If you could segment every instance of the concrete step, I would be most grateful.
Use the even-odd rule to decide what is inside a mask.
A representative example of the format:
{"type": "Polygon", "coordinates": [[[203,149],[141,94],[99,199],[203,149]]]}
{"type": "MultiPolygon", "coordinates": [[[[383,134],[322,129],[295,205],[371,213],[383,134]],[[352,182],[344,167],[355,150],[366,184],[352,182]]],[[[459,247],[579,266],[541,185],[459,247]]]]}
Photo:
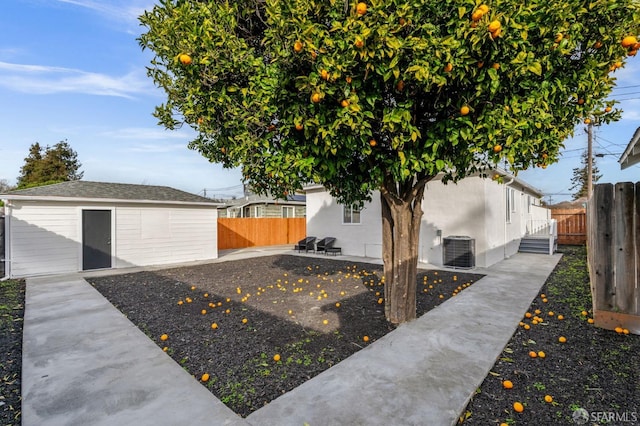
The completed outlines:
{"type": "Polygon", "coordinates": [[[549,239],[533,238],[528,238],[524,237],[521,241],[519,248],[519,252],[536,253],[541,253],[545,254],[549,253],[549,239]]]}

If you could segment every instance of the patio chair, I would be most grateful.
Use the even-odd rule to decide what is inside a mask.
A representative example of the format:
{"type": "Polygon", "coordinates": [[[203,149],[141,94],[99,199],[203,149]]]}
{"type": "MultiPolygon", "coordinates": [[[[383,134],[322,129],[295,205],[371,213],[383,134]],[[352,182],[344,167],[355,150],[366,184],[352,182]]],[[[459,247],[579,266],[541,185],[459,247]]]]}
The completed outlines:
{"type": "Polygon", "coordinates": [[[325,255],[326,255],[330,254],[336,256],[334,255],[342,254],[341,249],[341,247],[335,247],[334,245],[336,240],[335,238],[331,238],[327,243],[325,243],[324,251],[325,255]]]}
{"type": "Polygon", "coordinates": [[[300,253],[303,249],[306,252],[311,251],[315,251],[315,245],[316,237],[310,236],[309,236],[304,239],[299,241],[297,245],[295,245],[294,250],[296,250],[300,253]]]}
{"type": "Polygon", "coordinates": [[[327,237],[318,241],[316,245],[316,252],[325,252],[326,254],[326,248],[328,248],[332,247],[336,240],[336,238],[332,237],[327,237]]]}

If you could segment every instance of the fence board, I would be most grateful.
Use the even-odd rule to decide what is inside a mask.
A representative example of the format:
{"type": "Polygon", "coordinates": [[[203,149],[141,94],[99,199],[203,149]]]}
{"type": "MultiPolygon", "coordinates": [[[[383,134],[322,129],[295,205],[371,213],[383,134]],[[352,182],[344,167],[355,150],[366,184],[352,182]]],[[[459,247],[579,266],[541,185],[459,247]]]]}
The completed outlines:
{"type": "Polygon", "coordinates": [[[640,335],[640,182],[635,184],[626,182],[614,185],[606,184],[596,185],[587,209],[588,229],[588,256],[595,325],[612,330],[619,326],[640,335]]]}
{"type": "Polygon", "coordinates": [[[589,202],[588,213],[588,218],[590,234],[588,239],[589,243],[589,248],[588,252],[594,310],[613,310],[613,259],[611,250],[613,239],[613,215],[609,214],[610,209],[613,204],[613,184],[602,184],[595,187],[594,192],[589,202]]]}
{"type": "Polygon", "coordinates": [[[558,244],[581,245],[586,243],[587,237],[586,209],[551,209],[551,218],[557,220],[558,240],[558,244]]]}
{"type": "Polygon", "coordinates": [[[305,237],[306,231],[306,218],[218,218],[218,248],[221,250],[226,249],[289,244],[294,244],[305,237]]]}
{"type": "Polygon", "coordinates": [[[614,305],[620,312],[630,312],[631,307],[635,305],[633,298],[635,286],[628,285],[635,282],[635,264],[633,228],[634,185],[629,182],[615,184],[615,189],[613,209],[614,224],[615,228],[614,233],[614,272],[614,305]]]}

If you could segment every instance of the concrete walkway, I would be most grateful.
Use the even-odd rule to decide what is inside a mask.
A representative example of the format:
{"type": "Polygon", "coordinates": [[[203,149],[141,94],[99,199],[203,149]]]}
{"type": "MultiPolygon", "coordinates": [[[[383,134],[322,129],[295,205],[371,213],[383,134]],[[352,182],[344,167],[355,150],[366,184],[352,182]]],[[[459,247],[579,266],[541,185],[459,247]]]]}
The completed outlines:
{"type": "MultiPolygon", "coordinates": [[[[561,257],[520,253],[488,269],[473,270],[488,276],[415,321],[404,325],[333,367],[243,419],[228,409],[131,323],[79,275],[32,278],[27,280],[23,351],[22,422],[23,426],[58,425],[290,425],[453,425],[509,340],[526,310],[561,257]]],[[[293,252],[288,249],[238,251],[225,253],[218,261],[293,252]]],[[[337,260],[371,260],[338,255],[337,260]]]]}

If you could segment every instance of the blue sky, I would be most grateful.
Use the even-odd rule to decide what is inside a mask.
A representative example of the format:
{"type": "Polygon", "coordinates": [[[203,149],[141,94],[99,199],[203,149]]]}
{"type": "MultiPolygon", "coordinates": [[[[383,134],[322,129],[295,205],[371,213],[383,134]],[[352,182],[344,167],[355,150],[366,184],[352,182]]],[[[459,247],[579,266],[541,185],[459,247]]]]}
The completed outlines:
{"type": "MultiPolygon", "coordinates": [[[[194,135],[189,130],[167,131],[157,125],[152,113],[155,106],[163,102],[163,94],[146,75],[145,68],[149,63],[151,52],[142,52],[136,40],[142,30],[136,19],[144,9],[153,7],[151,0],[4,0],[0,22],[0,176],[14,185],[30,144],[52,145],[66,139],[78,154],[85,180],[164,185],[195,193],[208,189],[207,195],[230,196],[241,194],[241,176],[238,170],[226,170],[185,147],[194,135]]],[[[619,88],[614,91],[624,112],[620,122],[596,129],[595,152],[610,154],[596,160],[603,178],[599,182],[640,181],[640,165],[621,171],[617,160],[640,124],[640,58],[630,59],[625,68],[616,72],[619,88]]],[[[572,169],[579,165],[581,150],[586,147],[586,135],[581,125],[573,138],[565,142],[565,151],[560,161],[544,170],[538,169],[521,173],[520,177],[549,196],[544,198],[555,202],[570,198],[569,191],[572,169]]]]}

